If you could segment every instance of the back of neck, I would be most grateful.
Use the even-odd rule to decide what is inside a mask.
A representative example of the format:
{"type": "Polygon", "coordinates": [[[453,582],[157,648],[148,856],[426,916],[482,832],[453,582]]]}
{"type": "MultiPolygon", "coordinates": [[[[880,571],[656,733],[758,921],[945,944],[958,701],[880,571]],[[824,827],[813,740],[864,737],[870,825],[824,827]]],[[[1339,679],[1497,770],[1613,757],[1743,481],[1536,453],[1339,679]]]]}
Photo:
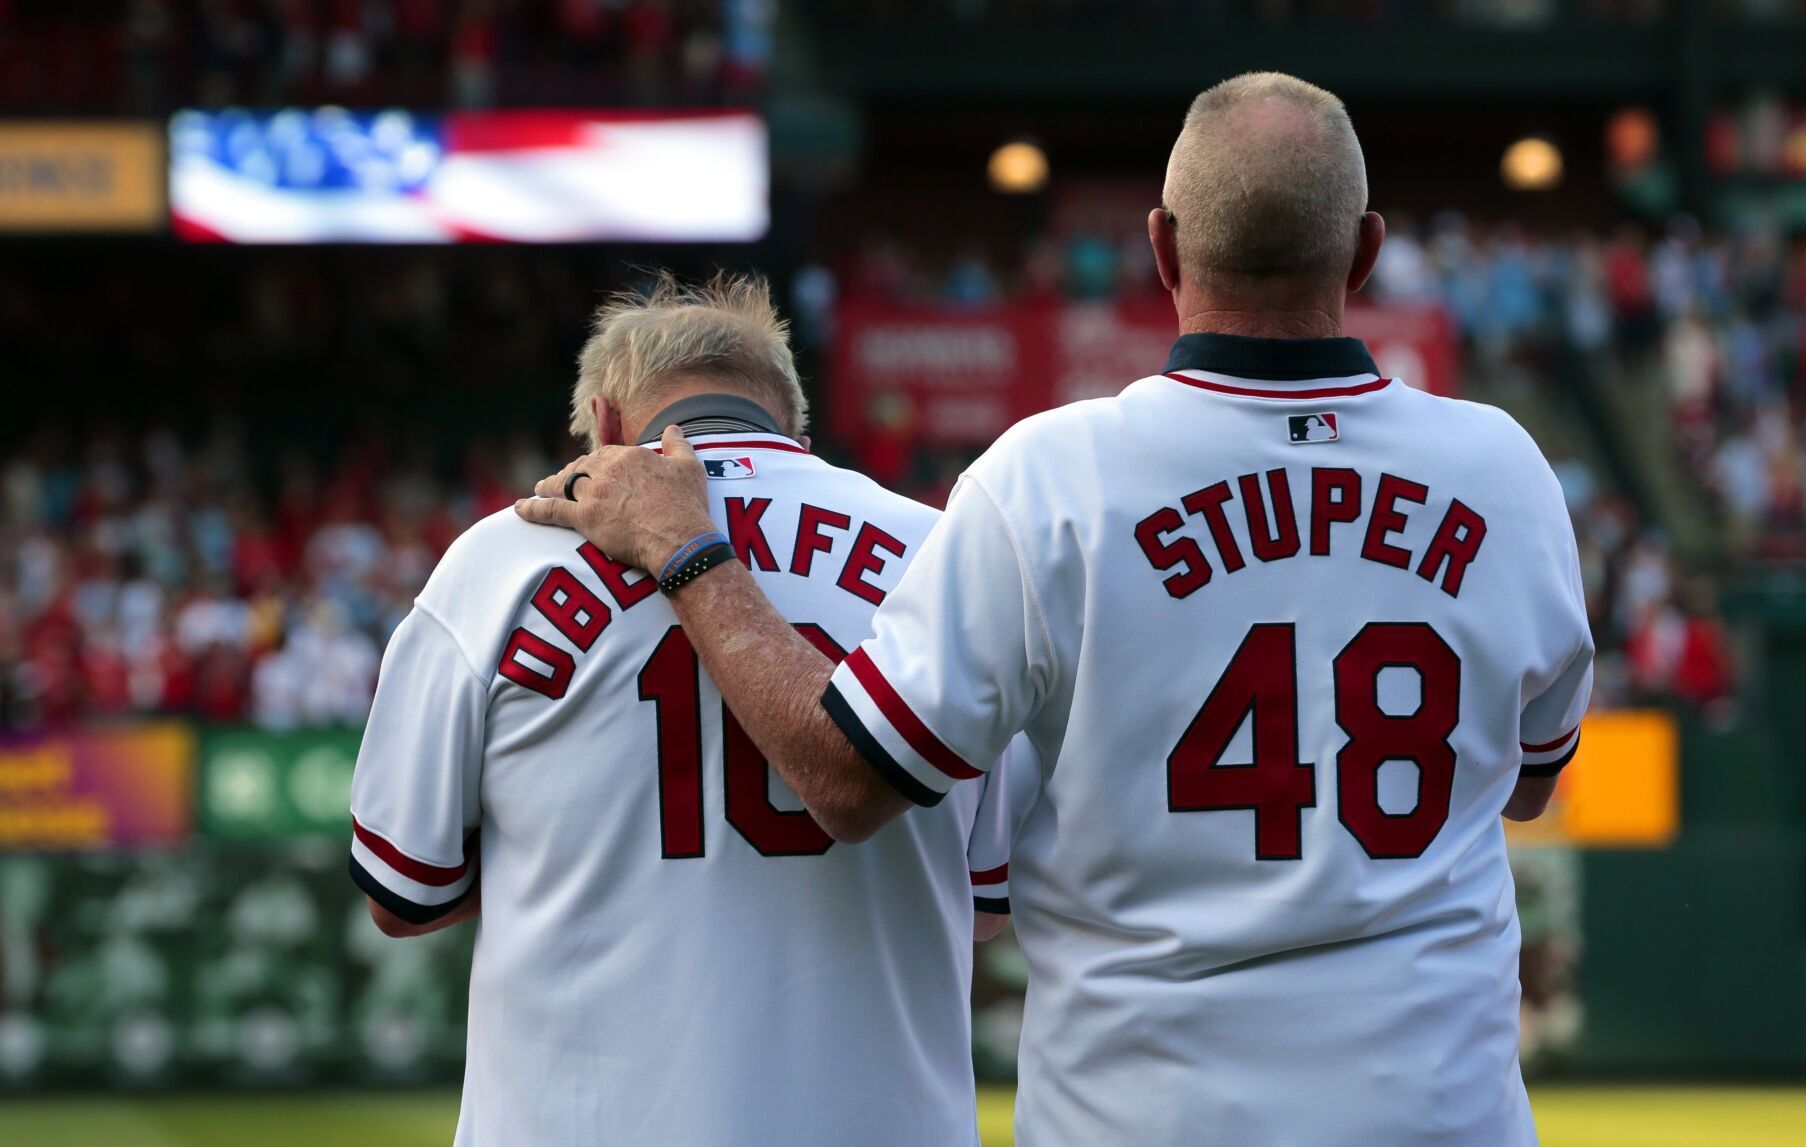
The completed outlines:
{"type": "Polygon", "coordinates": [[[1272,339],[1305,339],[1342,337],[1343,333],[1342,315],[1321,310],[1215,310],[1181,312],[1179,326],[1180,334],[1213,333],[1272,339]]]}
{"type": "Polygon", "coordinates": [[[1331,288],[1269,280],[1237,280],[1231,283],[1213,281],[1208,277],[1187,279],[1176,291],[1174,299],[1181,334],[1214,333],[1269,339],[1335,338],[1343,336],[1343,313],[1346,294],[1340,283],[1331,288]]]}

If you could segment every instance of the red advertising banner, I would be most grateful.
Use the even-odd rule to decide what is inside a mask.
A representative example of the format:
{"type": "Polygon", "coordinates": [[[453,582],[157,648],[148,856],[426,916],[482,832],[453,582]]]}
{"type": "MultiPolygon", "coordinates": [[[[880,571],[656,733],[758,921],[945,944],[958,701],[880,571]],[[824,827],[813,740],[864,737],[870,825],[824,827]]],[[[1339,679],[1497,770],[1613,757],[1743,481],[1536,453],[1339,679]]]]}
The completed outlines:
{"type": "Polygon", "coordinates": [[[911,427],[910,437],[932,445],[982,445],[990,442],[1012,423],[1047,406],[1033,399],[1052,359],[1046,346],[1044,309],[1032,304],[970,310],[854,300],[844,304],[837,313],[833,368],[837,431],[851,440],[877,428],[911,427]]]}
{"type": "Polygon", "coordinates": [[[1174,309],[1165,297],[1153,297],[1129,303],[1062,303],[1047,308],[1048,337],[1055,359],[1050,372],[1052,391],[1036,409],[1119,393],[1130,382],[1162,370],[1176,335],[1174,309]]]}
{"type": "MultiPolygon", "coordinates": [[[[832,377],[836,432],[848,439],[877,435],[934,447],[983,447],[1020,418],[1073,401],[1114,394],[1136,379],[1160,371],[1175,336],[1174,312],[1164,296],[1100,303],[1033,301],[978,308],[907,305],[869,299],[848,299],[838,313],[832,377]]],[[[1451,322],[1438,307],[1358,305],[1347,311],[1347,333],[1366,340],[1382,373],[1441,395],[1458,390],[1459,349],[1451,322]]]]}
{"type": "Polygon", "coordinates": [[[1460,390],[1460,346],[1453,322],[1447,311],[1433,304],[1396,304],[1372,305],[1356,301],[1346,309],[1344,326],[1347,334],[1365,341],[1381,375],[1398,378],[1415,387],[1443,396],[1457,396],[1460,390]]]}
{"type": "Polygon", "coordinates": [[[180,843],[189,837],[193,824],[195,739],[188,727],[173,722],[113,729],[0,739],[0,851],[154,846],[180,843]]]}

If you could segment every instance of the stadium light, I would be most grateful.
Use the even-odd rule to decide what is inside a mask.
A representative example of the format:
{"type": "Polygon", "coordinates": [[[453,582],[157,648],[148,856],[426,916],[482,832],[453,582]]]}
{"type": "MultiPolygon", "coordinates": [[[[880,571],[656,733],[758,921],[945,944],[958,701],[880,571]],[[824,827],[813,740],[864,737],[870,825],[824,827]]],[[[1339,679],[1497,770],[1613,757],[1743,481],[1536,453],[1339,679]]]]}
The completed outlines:
{"type": "Polygon", "coordinates": [[[1532,136],[1517,140],[1505,150],[1501,160],[1501,178],[1510,189],[1522,191],[1543,191],[1552,189],[1560,184],[1563,174],[1563,159],[1560,150],[1550,140],[1532,136]]]}
{"type": "Polygon", "coordinates": [[[1032,142],[1018,140],[1001,145],[991,154],[987,170],[990,184],[994,190],[1007,194],[1034,194],[1044,189],[1049,175],[1049,164],[1044,151],[1032,142]]]}

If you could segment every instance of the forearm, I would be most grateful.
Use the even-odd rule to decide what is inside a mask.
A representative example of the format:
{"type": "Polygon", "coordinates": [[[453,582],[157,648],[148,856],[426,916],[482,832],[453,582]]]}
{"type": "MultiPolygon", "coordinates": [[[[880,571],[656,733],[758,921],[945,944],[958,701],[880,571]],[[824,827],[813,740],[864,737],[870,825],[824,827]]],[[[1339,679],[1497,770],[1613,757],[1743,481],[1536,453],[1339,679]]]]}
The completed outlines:
{"type": "MultiPolygon", "coordinates": [[[[855,750],[819,703],[834,667],[770,605],[745,567],[731,560],[682,583],[668,596],[694,649],[744,729],[825,830],[838,840],[863,841],[909,805],[855,750]]],[[[677,426],[667,426],[660,443],[665,456],[634,448],[604,447],[538,483],[535,498],[518,500],[514,509],[526,520],[576,529],[606,554],[648,570],[659,571],[688,544],[717,531],[708,514],[707,474],[677,426]],[[577,475],[589,479],[573,487],[577,475]]]]}
{"type": "Polygon", "coordinates": [[[700,660],[747,734],[829,834],[840,840],[862,841],[909,806],[859,754],[819,703],[835,664],[796,630],[768,601],[745,566],[729,561],[668,596],[700,660]]]}
{"type": "Polygon", "coordinates": [[[1504,818],[1520,822],[1534,820],[1541,816],[1549,804],[1557,785],[1557,777],[1538,778],[1528,777],[1519,780],[1503,812],[1504,818]]]}

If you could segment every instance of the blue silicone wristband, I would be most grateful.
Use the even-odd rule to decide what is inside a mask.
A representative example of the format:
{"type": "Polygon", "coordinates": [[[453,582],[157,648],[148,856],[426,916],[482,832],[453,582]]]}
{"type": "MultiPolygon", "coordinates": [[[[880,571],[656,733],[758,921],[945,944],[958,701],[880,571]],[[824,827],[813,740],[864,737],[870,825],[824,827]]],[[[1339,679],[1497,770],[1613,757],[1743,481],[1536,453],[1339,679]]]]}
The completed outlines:
{"type": "Polygon", "coordinates": [[[718,531],[711,531],[697,537],[678,549],[662,568],[658,580],[662,581],[671,575],[672,571],[697,553],[711,545],[728,543],[727,537],[718,531]]]}

